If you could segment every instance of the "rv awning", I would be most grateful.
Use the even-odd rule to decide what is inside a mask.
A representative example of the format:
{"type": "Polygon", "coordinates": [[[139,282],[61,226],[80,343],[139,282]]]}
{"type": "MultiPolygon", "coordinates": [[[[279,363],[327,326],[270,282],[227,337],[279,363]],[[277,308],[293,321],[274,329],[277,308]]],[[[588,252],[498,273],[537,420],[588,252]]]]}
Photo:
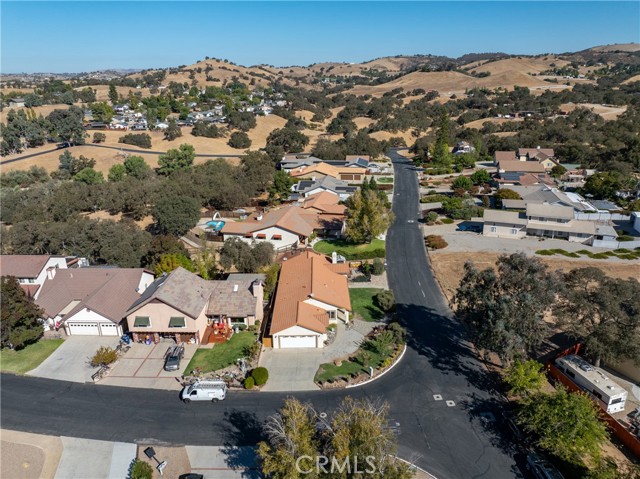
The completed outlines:
{"type": "Polygon", "coordinates": [[[148,317],[136,317],[134,321],[134,327],[149,327],[150,325],[150,318],[148,317]]]}
{"type": "Polygon", "coordinates": [[[169,322],[169,326],[170,328],[177,327],[184,327],[186,326],[184,317],[171,317],[169,322]]]}

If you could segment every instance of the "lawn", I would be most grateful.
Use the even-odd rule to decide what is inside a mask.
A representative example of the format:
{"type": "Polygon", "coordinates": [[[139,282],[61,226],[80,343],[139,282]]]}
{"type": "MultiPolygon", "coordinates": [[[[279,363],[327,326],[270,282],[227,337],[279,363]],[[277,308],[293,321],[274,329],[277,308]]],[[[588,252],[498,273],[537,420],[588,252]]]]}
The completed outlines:
{"type": "Polygon", "coordinates": [[[370,322],[379,320],[383,318],[384,313],[375,303],[373,297],[379,292],[384,290],[377,288],[351,288],[349,291],[353,312],[359,314],[362,320],[370,322]]]}
{"type": "Polygon", "coordinates": [[[257,340],[257,334],[252,332],[240,332],[234,334],[228,342],[217,344],[212,349],[198,349],[189,363],[184,372],[185,376],[189,374],[196,368],[200,368],[203,373],[222,369],[235,363],[237,359],[245,356],[245,349],[257,340]]]}
{"type": "Polygon", "coordinates": [[[19,374],[23,374],[37,367],[57,349],[64,341],[63,339],[41,339],[41,340],[18,351],[11,350],[7,349],[0,351],[0,371],[5,372],[9,372],[19,374]]]}
{"type": "Polygon", "coordinates": [[[394,180],[393,177],[381,177],[376,180],[378,183],[385,184],[389,184],[393,183],[394,180]]]}
{"type": "Polygon", "coordinates": [[[329,255],[334,251],[348,259],[369,259],[375,257],[384,257],[385,245],[385,240],[374,239],[371,243],[359,244],[353,244],[340,239],[334,240],[324,240],[317,242],[314,246],[314,250],[321,253],[329,255]]]}

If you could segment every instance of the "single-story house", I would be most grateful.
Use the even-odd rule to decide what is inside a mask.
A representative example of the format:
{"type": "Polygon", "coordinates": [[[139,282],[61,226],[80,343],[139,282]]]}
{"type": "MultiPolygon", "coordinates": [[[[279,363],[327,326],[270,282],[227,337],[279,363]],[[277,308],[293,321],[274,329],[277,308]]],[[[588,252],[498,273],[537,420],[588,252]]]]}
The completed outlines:
{"type": "Polygon", "coordinates": [[[248,326],[263,318],[263,282],[255,275],[251,277],[246,276],[225,281],[208,281],[180,267],[170,273],[155,280],[140,298],[131,305],[122,317],[122,322],[135,340],[151,340],[157,343],[162,337],[173,339],[178,343],[189,342],[204,344],[219,339],[223,341],[228,338],[231,328],[241,325],[248,326]]]}
{"type": "Polygon", "coordinates": [[[327,338],[327,327],[341,320],[347,323],[352,309],[346,277],[334,271],[331,267],[340,266],[344,268],[344,264],[335,265],[325,256],[309,251],[305,251],[289,259],[282,264],[273,310],[268,332],[271,337],[273,348],[279,349],[294,348],[322,348],[327,338]]]}
{"type": "Polygon", "coordinates": [[[317,181],[309,180],[302,180],[292,187],[293,195],[295,198],[306,197],[326,191],[336,195],[343,201],[350,197],[359,188],[356,186],[349,186],[346,182],[327,176],[317,181]]]}
{"type": "Polygon", "coordinates": [[[322,192],[305,198],[299,202],[299,206],[305,210],[314,211],[320,214],[344,215],[346,211],[346,206],[343,204],[339,204],[339,200],[338,196],[327,191],[322,192]]]}
{"type": "Polygon", "coordinates": [[[53,276],[44,283],[36,302],[45,312],[43,319],[45,327],[57,329],[63,327],[67,335],[119,336],[124,333],[119,323],[132,303],[137,300],[153,281],[153,273],[141,268],[88,267],[76,269],[51,269],[53,276]]]}
{"type": "Polygon", "coordinates": [[[311,165],[297,168],[289,171],[292,178],[299,178],[320,179],[327,176],[350,183],[362,183],[365,177],[367,172],[366,168],[362,168],[342,166],[334,166],[324,162],[319,162],[311,165]]]}
{"type": "Polygon", "coordinates": [[[330,213],[318,212],[311,208],[304,208],[294,205],[289,205],[262,213],[257,213],[240,222],[226,222],[220,231],[225,241],[230,238],[237,237],[248,243],[264,241],[270,241],[276,250],[307,244],[308,238],[315,233],[320,236],[342,236],[344,215],[340,213],[330,213]]]}
{"type": "Polygon", "coordinates": [[[0,255],[0,276],[15,276],[28,297],[34,298],[38,297],[41,287],[47,279],[52,279],[56,269],[67,269],[67,262],[66,258],[62,256],[44,255],[0,255]]]}
{"type": "Polygon", "coordinates": [[[18,97],[9,100],[9,107],[23,107],[25,106],[25,102],[24,98],[18,97]]]}

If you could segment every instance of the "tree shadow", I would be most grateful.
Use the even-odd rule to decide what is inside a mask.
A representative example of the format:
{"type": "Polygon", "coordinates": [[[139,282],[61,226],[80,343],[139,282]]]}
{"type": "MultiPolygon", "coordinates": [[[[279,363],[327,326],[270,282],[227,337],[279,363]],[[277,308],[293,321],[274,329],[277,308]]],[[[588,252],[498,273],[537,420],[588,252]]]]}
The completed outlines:
{"type": "Polygon", "coordinates": [[[226,413],[223,426],[223,436],[225,439],[221,452],[225,457],[225,462],[228,467],[233,470],[240,471],[241,477],[248,479],[260,479],[260,472],[258,468],[256,451],[255,447],[257,443],[265,439],[263,432],[263,424],[254,413],[245,411],[236,410],[232,410],[226,413]]]}

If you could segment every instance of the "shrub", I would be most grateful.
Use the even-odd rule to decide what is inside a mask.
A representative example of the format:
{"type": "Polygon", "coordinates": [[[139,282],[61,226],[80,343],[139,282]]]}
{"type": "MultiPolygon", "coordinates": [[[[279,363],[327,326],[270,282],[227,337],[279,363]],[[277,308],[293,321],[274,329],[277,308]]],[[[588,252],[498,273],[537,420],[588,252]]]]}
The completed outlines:
{"type": "Polygon", "coordinates": [[[617,241],[624,242],[628,241],[632,241],[635,239],[631,236],[627,235],[622,235],[617,238],[617,241]]]}
{"type": "Polygon", "coordinates": [[[130,479],[152,479],[153,475],[153,470],[152,466],[148,463],[136,458],[132,466],[130,474],[130,479]]]}
{"type": "Polygon", "coordinates": [[[231,134],[227,144],[233,148],[239,149],[244,148],[249,148],[251,145],[251,140],[247,134],[243,132],[235,132],[231,134]]]}
{"type": "Polygon", "coordinates": [[[372,269],[372,274],[377,276],[382,274],[385,270],[383,262],[378,258],[375,258],[373,262],[372,269]]]}
{"type": "Polygon", "coordinates": [[[244,380],[244,388],[248,390],[253,389],[255,385],[255,381],[253,377],[251,375],[244,380]]]}
{"type": "Polygon", "coordinates": [[[383,311],[387,312],[391,310],[395,307],[395,298],[393,292],[389,290],[384,290],[377,293],[374,297],[374,299],[377,304],[383,311]]]}
{"type": "Polygon", "coordinates": [[[428,211],[430,212],[425,212],[425,219],[428,223],[432,223],[436,221],[437,220],[439,216],[438,213],[437,213],[433,211],[428,211]]]}
{"type": "Polygon", "coordinates": [[[98,132],[95,132],[93,136],[93,143],[101,143],[105,141],[106,141],[106,134],[98,132]]]}
{"type": "Polygon", "coordinates": [[[364,282],[368,282],[371,280],[370,276],[364,275],[360,275],[355,277],[350,281],[358,283],[364,282]]]}
{"type": "Polygon", "coordinates": [[[113,348],[103,346],[98,349],[94,355],[91,360],[91,366],[96,367],[108,365],[116,361],[117,359],[117,353],[113,348]]]}
{"type": "Polygon", "coordinates": [[[387,330],[391,332],[394,336],[397,343],[404,343],[406,335],[406,329],[396,322],[393,322],[388,325],[387,330]]]}
{"type": "Polygon", "coordinates": [[[253,370],[251,374],[254,380],[256,385],[260,386],[266,384],[266,383],[268,379],[268,371],[266,368],[262,367],[258,367],[253,370]]]}
{"type": "Polygon", "coordinates": [[[454,223],[454,220],[450,218],[444,218],[441,220],[443,224],[450,224],[454,223]]]}
{"type": "Polygon", "coordinates": [[[555,254],[553,250],[538,250],[537,249],[536,254],[546,256],[550,256],[555,254]]]}
{"type": "Polygon", "coordinates": [[[427,246],[433,249],[442,249],[448,246],[448,243],[441,237],[443,236],[433,235],[429,235],[425,238],[425,242],[427,246]]]}
{"type": "Polygon", "coordinates": [[[119,138],[118,142],[133,145],[142,148],[150,149],[152,145],[151,142],[151,136],[147,134],[141,133],[143,134],[136,134],[130,133],[119,138]]]}

